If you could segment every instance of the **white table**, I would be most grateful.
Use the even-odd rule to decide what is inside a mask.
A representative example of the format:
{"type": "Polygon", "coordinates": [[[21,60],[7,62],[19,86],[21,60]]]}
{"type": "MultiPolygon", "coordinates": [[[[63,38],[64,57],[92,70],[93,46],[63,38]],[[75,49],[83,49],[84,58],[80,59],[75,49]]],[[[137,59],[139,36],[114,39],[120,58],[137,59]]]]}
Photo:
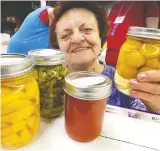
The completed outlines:
{"type": "Polygon", "coordinates": [[[137,119],[131,118],[125,116],[108,113],[106,111],[105,115],[102,133],[101,134],[98,138],[91,142],[87,143],[82,143],[72,140],[67,134],[64,127],[64,117],[63,115],[56,119],[51,123],[47,123],[41,122],[40,130],[38,134],[34,140],[29,144],[17,150],[18,151],[151,151],[160,150],[160,138],[159,140],[160,132],[160,123],[156,123],[137,119]]]}

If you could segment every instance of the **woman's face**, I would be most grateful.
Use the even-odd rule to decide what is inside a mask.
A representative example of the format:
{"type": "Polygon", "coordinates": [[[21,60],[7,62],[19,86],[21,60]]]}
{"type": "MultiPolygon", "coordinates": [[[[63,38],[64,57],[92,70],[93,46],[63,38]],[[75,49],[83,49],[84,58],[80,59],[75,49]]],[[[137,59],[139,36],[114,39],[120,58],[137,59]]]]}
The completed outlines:
{"type": "Polygon", "coordinates": [[[59,20],[56,25],[56,32],[57,36],[58,44],[61,50],[66,52],[67,54],[67,63],[71,65],[75,65],[79,66],[93,64],[97,58],[100,51],[101,45],[101,40],[99,36],[98,22],[94,14],[90,11],[86,9],[80,8],[75,8],[66,12],[59,20]]]}

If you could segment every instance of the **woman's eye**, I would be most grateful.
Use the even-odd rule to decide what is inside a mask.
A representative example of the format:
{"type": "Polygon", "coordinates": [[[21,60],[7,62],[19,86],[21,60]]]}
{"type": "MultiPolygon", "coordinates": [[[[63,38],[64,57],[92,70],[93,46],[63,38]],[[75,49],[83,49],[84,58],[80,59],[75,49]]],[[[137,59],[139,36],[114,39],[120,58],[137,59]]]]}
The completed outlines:
{"type": "Polygon", "coordinates": [[[61,39],[65,40],[69,38],[70,36],[70,34],[65,34],[67,35],[63,35],[62,34],[61,39]]]}
{"type": "Polygon", "coordinates": [[[83,31],[87,32],[91,32],[92,30],[92,28],[84,28],[83,31]]]}

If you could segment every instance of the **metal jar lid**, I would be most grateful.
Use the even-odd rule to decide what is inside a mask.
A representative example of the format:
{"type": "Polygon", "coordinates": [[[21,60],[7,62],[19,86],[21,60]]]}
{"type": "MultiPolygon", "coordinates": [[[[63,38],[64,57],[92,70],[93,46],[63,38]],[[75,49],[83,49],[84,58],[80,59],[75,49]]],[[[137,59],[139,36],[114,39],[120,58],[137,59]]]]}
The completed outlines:
{"type": "Polygon", "coordinates": [[[61,64],[65,63],[66,59],[66,57],[65,53],[64,53],[58,49],[35,49],[37,50],[32,50],[28,52],[28,54],[31,58],[34,64],[37,65],[54,65],[61,64]]]}
{"type": "Polygon", "coordinates": [[[130,26],[128,30],[127,35],[132,36],[140,37],[145,38],[155,39],[160,40],[160,29],[150,28],[138,27],[130,26]]]}
{"type": "Polygon", "coordinates": [[[20,76],[30,72],[33,70],[33,65],[31,60],[28,56],[20,54],[1,54],[0,62],[1,66],[1,79],[10,78],[20,76]]]}
{"type": "Polygon", "coordinates": [[[97,73],[91,72],[82,71],[80,72],[75,72],[68,74],[65,78],[65,80],[64,91],[68,94],[76,98],[87,100],[97,100],[107,98],[111,93],[111,87],[112,83],[110,79],[107,77],[97,73]]]}

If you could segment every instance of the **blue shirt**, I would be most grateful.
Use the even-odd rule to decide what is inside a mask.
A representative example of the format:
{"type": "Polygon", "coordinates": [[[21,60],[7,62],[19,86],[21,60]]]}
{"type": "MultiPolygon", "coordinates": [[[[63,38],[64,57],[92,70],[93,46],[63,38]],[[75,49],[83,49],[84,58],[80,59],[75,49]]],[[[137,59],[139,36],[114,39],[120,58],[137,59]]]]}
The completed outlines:
{"type": "Polygon", "coordinates": [[[138,110],[143,111],[147,111],[146,107],[145,106],[141,101],[140,99],[136,99],[126,95],[117,90],[114,82],[114,77],[115,69],[111,66],[105,65],[104,72],[103,70],[102,74],[108,77],[112,80],[112,92],[109,98],[108,99],[108,104],[111,105],[117,106],[125,108],[138,110]]]}
{"type": "Polygon", "coordinates": [[[10,53],[16,53],[27,54],[30,50],[42,48],[50,48],[49,41],[49,25],[46,25],[41,21],[39,16],[42,11],[50,7],[51,6],[46,6],[48,7],[40,8],[39,8],[29,14],[24,21],[20,28],[11,38],[8,45],[8,49],[7,52],[10,53]]]}

